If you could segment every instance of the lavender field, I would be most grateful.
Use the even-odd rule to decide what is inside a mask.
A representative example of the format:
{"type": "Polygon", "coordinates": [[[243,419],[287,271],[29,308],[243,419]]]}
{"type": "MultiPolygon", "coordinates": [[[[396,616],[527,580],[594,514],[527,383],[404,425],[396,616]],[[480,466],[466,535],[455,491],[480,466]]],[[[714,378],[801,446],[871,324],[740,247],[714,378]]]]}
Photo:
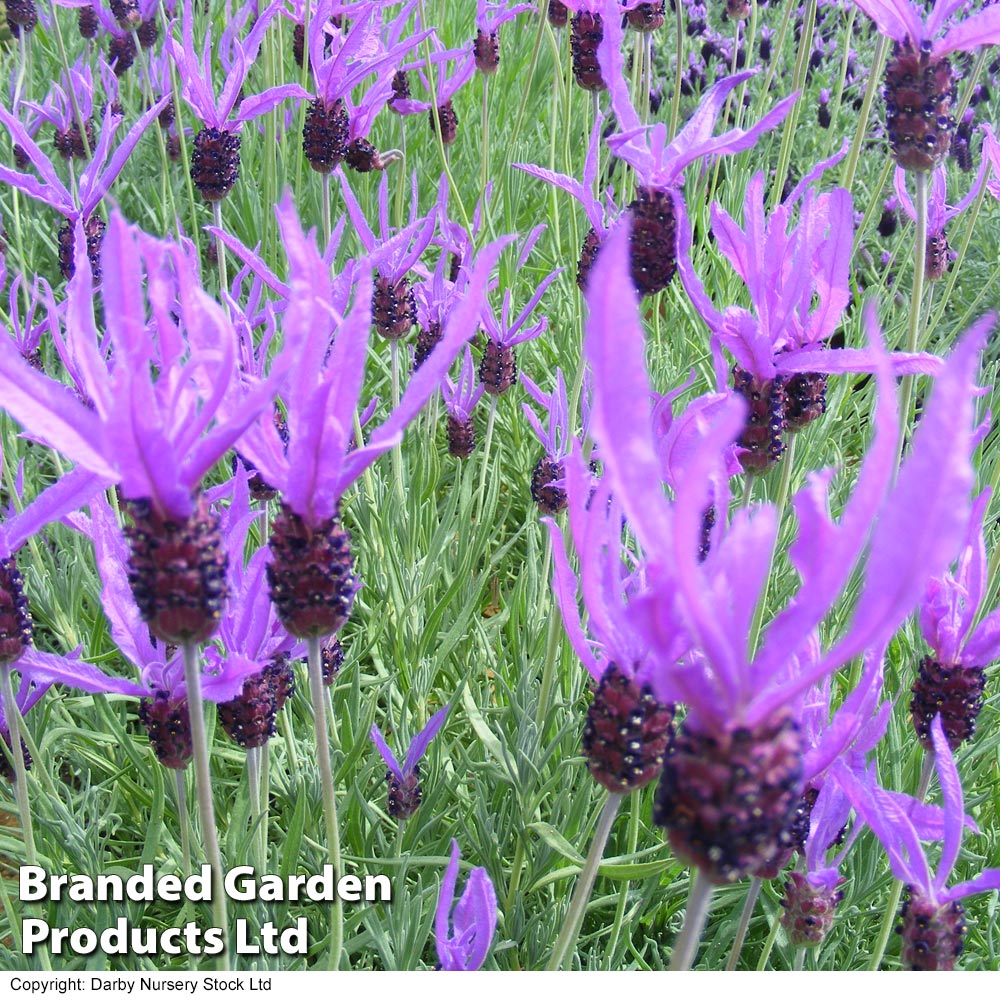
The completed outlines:
{"type": "Polygon", "coordinates": [[[718,0],[703,4],[630,0],[109,0],[0,0],[0,970],[29,972],[383,970],[1000,970],[1000,548],[997,309],[1000,297],[1000,5],[990,0],[718,0]]]}

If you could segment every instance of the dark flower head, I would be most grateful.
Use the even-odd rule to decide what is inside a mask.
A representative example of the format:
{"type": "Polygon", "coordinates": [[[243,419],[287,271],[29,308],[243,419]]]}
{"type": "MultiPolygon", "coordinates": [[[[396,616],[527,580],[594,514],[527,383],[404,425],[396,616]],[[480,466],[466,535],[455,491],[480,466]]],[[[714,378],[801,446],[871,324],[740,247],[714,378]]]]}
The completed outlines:
{"type": "Polygon", "coordinates": [[[949,54],[1000,42],[1000,8],[991,5],[948,27],[959,8],[972,6],[960,0],[936,0],[926,18],[918,6],[908,0],[855,0],[856,5],[873,20],[881,33],[895,41],[893,54],[886,67],[885,91],[888,137],[893,158],[905,170],[924,172],[937,168],[948,155],[955,126],[951,111],[955,95],[955,84],[949,54]]]}

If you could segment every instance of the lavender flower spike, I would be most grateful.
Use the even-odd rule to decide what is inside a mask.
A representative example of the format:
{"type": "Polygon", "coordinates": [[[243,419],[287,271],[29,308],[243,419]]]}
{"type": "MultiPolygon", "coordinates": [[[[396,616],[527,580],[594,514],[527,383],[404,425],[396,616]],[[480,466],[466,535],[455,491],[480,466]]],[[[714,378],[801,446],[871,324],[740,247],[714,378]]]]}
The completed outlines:
{"type": "Polygon", "coordinates": [[[904,800],[883,790],[870,776],[864,782],[842,767],[837,775],[856,811],[871,828],[885,848],[894,875],[908,886],[909,896],[902,907],[902,964],[908,970],[952,970],[963,949],[964,915],[960,900],[975,893],[1000,889],[1000,868],[987,869],[971,880],[946,888],[946,884],[958,858],[965,819],[961,781],[940,719],[937,715],[929,727],[944,805],[943,846],[936,874],[932,872],[920,840],[926,839],[926,832],[918,829],[904,800]]]}
{"type": "Polygon", "coordinates": [[[1000,657],[1000,609],[996,609],[973,628],[987,592],[987,564],[983,524],[991,493],[985,491],[974,502],[966,543],[958,558],[956,571],[946,573],[931,580],[920,609],[920,629],[932,653],[920,660],[917,678],[913,685],[910,711],[921,745],[931,750],[930,725],[932,719],[940,715],[944,732],[952,750],[974,734],[978,715],[983,705],[986,667],[1000,657]]]}
{"type": "Polygon", "coordinates": [[[458,380],[455,384],[446,375],[441,386],[441,392],[448,413],[447,430],[449,453],[454,457],[467,458],[474,452],[476,441],[473,411],[484,393],[484,388],[479,382],[470,347],[466,346],[458,380]]]}
{"type": "Polygon", "coordinates": [[[854,0],[857,6],[874,21],[880,32],[895,41],[894,51],[885,71],[885,96],[889,144],[893,159],[906,171],[927,172],[940,165],[947,158],[956,124],[950,111],[955,95],[955,83],[948,54],[1000,42],[1000,8],[990,5],[944,30],[957,9],[973,6],[960,0],[936,0],[925,19],[919,6],[907,0],[854,0]]]}
{"type": "Polygon", "coordinates": [[[494,888],[485,868],[479,867],[472,869],[461,897],[452,910],[459,868],[460,854],[458,842],[453,839],[451,858],[442,881],[435,921],[435,938],[439,961],[439,969],[443,971],[475,971],[481,968],[486,959],[495,931],[497,919],[497,902],[494,888]]]}
{"type": "MultiPolygon", "coordinates": [[[[944,230],[952,220],[966,210],[978,195],[989,172],[989,157],[984,155],[976,178],[966,195],[954,207],[947,203],[946,169],[943,164],[935,168],[931,176],[928,199],[925,276],[928,281],[939,280],[947,273],[949,261],[953,256],[944,230]]],[[[916,210],[906,189],[905,172],[900,166],[895,171],[894,183],[900,205],[911,219],[916,220],[916,210]]]]}
{"type": "Polygon", "coordinates": [[[425,754],[431,742],[443,725],[450,709],[450,703],[433,715],[427,724],[411,743],[402,767],[389,747],[377,725],[373,724],[370,735],[387,767],[388,794],[387,809],[390,816],[400,821],[408,819],[415,813],[421,802],[422,792],[418,779],[420,775],[419,762],[425,754]]]}
{"type": "MultiPolygon", "coordinates": [[[[636,173],[636,197],[628,208],[634,219],[631,237],[631,272],[634,285],[641,295],[650,295],[666,287],[678,267],[685,266],[677,234],[689,225],[679,187],[685,166],[704,156],[738,152],[751,148],[762,134],[782,123],[800,94],[796,93],[781,101],[757,123],[748,129],[735,128],[717,137],[712,136],[714,125],[732,91],[756,73],[749,71],[720,80],[709,89],[689,121],[673,140],[667,145],[667,126],[661,122],[649,127],[642,126],[632,103],[622,74],[621,53],[612,39],[606,47],[602,45],[602,59],[609,60],[613,110],[624,131],[606,140],[614,155],[631,165],[636,173]]],[[[620,25],[612,27],[609,22],[608,37],[621,34],[620,25]]]]}
{"type": "MultiPolygon", "coordinates": [[[[886,641],[917,603],[927,580],[948,565],[958,548],[967,523],[968,493],[974,479],[969,457],[973,439],[973,378],[990,316],[971,329],[946,364],[895,487],[891,470],[899,433],[892,371],[884,354],[877,368],[880,389],[874,423],[876,433],[853,494],[838,525],[828,515],[829,470],[814,476],[792,502],[801,527],[789,555],[802,582],[792,601],[768,624],[757,654],[749,656],[746,639],[768,572],[777,529],[775,511],[768,505],[736,512],[727,524],[719,523],[708,558],[703,558],[704,512],[726,450],[743,421],[742,402],[733,399],[710,415],[671,504],[662,490],[662,462],[651,433],[650,389],[644,361],[644,341],[628,271],[628,231],[615,232],[599,259],[591,287],[585,352],[594,374],[592,425],[611,490],[620,498],[645,555],[646,611],[629,616],[632,626],[644,636],[659,667],[652,676],[653,690],[662,701],[685,701],[688,711],[661,780],[655,818],[669,829],[672,846],[717,882],[731,881],[762,868],[782,853],[801,790],[804,747],[799,721],[802,695],[845,661],[886,641]],[[847,585],[852,569],[864,558],[864,581],[849,630],[827,650],[815,648],[815,632],[847,585]],[[674,639],[679,631],[689,634],[693,649],[678,662],[674,639]],[[751,813],[737,791],[753,780],[757,805],[751,813]],[[706,810],[707,802],[727,803],[724,809],[706,810]]],[[[877,350],[880,335],[870,314],[870,336],[877,350]]]]}
{"type": "Polygon", "coordinates": [[[100,253],[105,227],[103,220],[95,213],[95,209],[121,171],[142,134],[169,101],[169,96],[164,96],[137,121],[112,154],[111,143],[122,118],[113,114],[111,108],[106,109],[102,127],[90,162],[80,175],[75,196],[62,182],[48,158],[21,123],[0,104],[0,121],[10,132],[13,143],[21,148],[40,177],[14,171],[0,164],[0,180],[20,189],[30,197],[49,205],[68,220],[58,234],[60,269],[67,280],[75,274],[74,253],[75,236],[74,224],[78,219],[82,222],[94,283],[101,283],[100,253]]]}
{"type": "Polygon", "coordinates": [[[171,37],[168,44],[183,81],[182,96],[205,126],[195,135],[191,164],[191,177],[202,196],[209,202],[220,201],[228,195],[239,176],[240,152],[240,131],[243,123],[270,111],[285,99],[307,97],[307,93],[297,84],[279,85],[261,94],[240,99],[241,90],[262,43],[265,31],[282,3],[276,0],[259,17],[244,44],[232,38],[233,59],[217,99],[214,92],[209,64],[211,37],[206,31],[201,61],[195,53],[193,35],[194,17],[190,0],[185,0],[182,22],[182,46],[171,37]]]}
{"type": "Polygon", "coordinates": [[[357,588],[349,537],[339,522],[339,498],[373,461],[399,441],[405,428],[436,389],[480,311],[491,271],[504,241],[485,248],[469,282],[468,295],[450,315],[440,343],[412,378],[397,407],[373,433],[367,445],[348,452],[353,439],[353,419],[360,393],[371,320],[372,281],[365,273],[357,283],[352,310],[345,315],[350,286],[338,280],[336,294],[329,275],[329,266],[303,232],[288,195],[276,211],[289,258],[290,303],[284,319],[285,348],[281,358],[296,357],[286,388],[288,432],[287,450],[269,413],[248,430],[238,446],[270,485],[283,493],[282,513],[273,523],[268,581],[284,627],[299,638],[321,637],[336,632],[348,618],[357,588]]]}

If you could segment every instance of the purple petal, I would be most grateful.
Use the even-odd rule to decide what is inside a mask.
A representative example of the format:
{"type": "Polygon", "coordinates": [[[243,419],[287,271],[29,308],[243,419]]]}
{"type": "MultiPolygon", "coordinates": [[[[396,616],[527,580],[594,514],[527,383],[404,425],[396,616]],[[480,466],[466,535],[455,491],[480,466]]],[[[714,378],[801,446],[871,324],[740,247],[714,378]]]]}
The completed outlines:
{"type": "Polygon", "coordinates": [[[96,667],[78,660],[40,651],[30,646],[18,661],[18,668],[30,675],[32,679],[46,684],[61,683],[88,693],[113,693],[144,697],[148,694],[145,688],[125,679],[108,676],[96,667]]]}
{"type": "Polygon", "coordinates": [[[924,27],[912,3],[907,0],[853,0],[856,4],[876,25],[880,32],[900,42],[909,37],[916,46],[924,37],[924,27]]]}
{"type": "Polygon", "coordinates": [[[450,709],[449,703],[431,717],[427,724],[413,740],[407,753],[403,767],[404,776],[412,773],[419,762],[425,754],[431,742],[444,724],[450,709]]]}
{"type": "Polygon", "coordinates": [[[933,48],[932,53],[935,58],[946,55],[954,51],[968,51],[980,46],[1000,44],[1000,9],[989,7],[973,15],[951,29],[933,48]]]}
{"type": "Polygon", "coordinates": [[[405,780],[404,774],[395,756],[387,744],[377,725],[374,723],[370,732],[370,737],[375,744],[386,765],[396,778],[401,782],[405,780]]]}
{"type": "Polygon", "coordinates": [[[544,518],[543,521],[549,529],[553,563],[553,592],[559,607],[562,624],[572,647],[578,658],[594,679],[599,681],[601,673],[583,629],[577,603],[577,583],[569,564],[565,551],[565,544],[561,531],[551,518],[544,518]]]}
{"type": "Polygon", "coordinates": [[[491,945],[497,921],[497,902],[494,887],[485,868],[477,867],[471,870],[465,888],[454,910],[453,919],[456,936],[464,945],[463,971],[474,971],[479,969],[485,961],[491,945]]]}
{"type": "Polygon", "coordinates": [[[0,337],[0,398],[3,408],[28,431],[31,437],[61,452],[74,461],[111,482],[118,481],[118,471],[105,456],[102,427],[97,415],[76,399],[68,388],[32,369],[9,337],[0,337]]]}
{"type": "Polygon", "coordinates": [[[76,468],[41,493],[18,515],[7,518],[3,526],[7,542],[11,551],[15,551],[29,538],[51,522],[56,521],[90,502],[92,498],[110,485],[110,481],[83,468],[76,468]]]}
{"type": "Polygon", "coordinates": [[[239,122],[246,122],[270,112],[284,101],[293,98],[301,100],[312,96],[298,84],[286,84],[270,88],[260,94],[244,98],[237,114],[233,116],[232,121],[239,122]]]}
{"type": "Polygon", "coordinates": [[[651,434],[651,391],[645,363],[645,335],[638,318],[639,302],[631,280],[629,264],[629,224],[627,219],[617,226],[601,250],[588,283],[584,351],[594,377],[594,402],[591,418],[593,433],[607,459],[606,473],[616,494],[621,497],[641,543],[651,554],[661,550],[665,542],[664,531],[670,512],[660,484],[660,461],[651,434]]]}
{"type": "Polygon", "coordinates": [[[452,838],[452,847],[450,860],[442,880],[435,917],[435,935],[438,953],[442,963],[442,967],[448,971],[453,971],[452,966],[446,966],[445,961],[447,949],[447,945],[451,937],[450,918],[459,868],[460,854],[458,841],[452,838]]]}
{"type": "Polygon", "coordinates": [[[944,808],[944,824],[942,853],[934,883],[935,892],[939,893],[943,891],[957,859],[961,844],[964,815],[964,806],[961,782],[949,744],[944,734],[940,713],[931,722],[930,732],[935,754],[935,763],[941,788],[944,808]]]}

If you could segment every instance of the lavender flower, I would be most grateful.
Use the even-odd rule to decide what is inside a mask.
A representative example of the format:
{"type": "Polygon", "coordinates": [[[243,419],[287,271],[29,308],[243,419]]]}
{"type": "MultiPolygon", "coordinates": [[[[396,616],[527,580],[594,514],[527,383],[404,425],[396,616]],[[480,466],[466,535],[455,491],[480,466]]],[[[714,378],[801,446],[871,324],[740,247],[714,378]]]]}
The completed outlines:
{"type": "Polygon", "coordinates": [[[443,971],[477,971],[485,962],[495,931],[497,919],[497,902],[494,888],[486,870],[480,867],[473,868],[458,903],[453,907],[460,857],[458,842],[453,839],[451,857],[442,881],[435,921],[435,939],[439,961],[439,969],[443,971]]]}
{"type": "Polygon", "coordinates": [[[936,0],[925,18],[917,5],[907,0],[854,0],[857,6],[873,20],[880,32],[895,41],[893,55],[886,68],[884,93],[886,104],[888,137],[892,156],[903,170],[926,172],[940,165],[948,155],[955,126],[951,111],[956,89],[948,54],[1000,42],[1000,9],[991,6],[977,12],[949,28],[947,24],[958,9],[969,6],[961,0],[936,0]]]}
{"type": "Polygon", "coordinates": [[[315,93],[300,95],[311,99],[303,131],[303,150],[311,167],[320,173],[328,173],[347,157],[354,169],[380,169],[384,166],[377,152],[366,139],[376,114],[392,94],[391,77],[403,56],[431,33],[426,30],[400,43],[399,39],[415,4],[413,0],[404,6],[386,28],[387,45],[378,38],[382,25],[381,12],[371,4],[349,32],[342,28],[330,28],[329,21],[334,6],[332,0],[321,0],[312,16],[309,34],[309,66],[315,82],[315,93]],[[376,80],[356,106],[351,101],[350,94],[364,79],[375,74],[376,80]]]}
{"type": "Polygon", "coordinates": [[[40,180],[32,175],[17,172],[0,165],[0,180],[18,188],[34,199],[49,205],[65,217],[67,221],[58,234],[60,269],[68,281],[75,273],[74,254],[76,228],[82,228],[86,240],[87,254],[95,283],[101,280],[100,254],[106,224],[94,211],[124,166],[142,134],[163,107],[166,97],[147,111],[136,123],[112,155],[111,142],[121,121],[107,108],[91,161],[80,174],[75,193],[71,193],[59,178],[49,160],[23,125],[0,105],[0,120],[39,174],[40,180]]]}
{"type": "Polygon", "coordinates": [[[220,409],[237,384],[235,335],[221,310],[200,288],[191,256],[178,247],[137,234],[115,212],[108,229],[109,254],[114,263],[103,292],[107,336],[114,349],[111,366],[99,351],[86,254],[77,248],[77,274],[67,287],[66,324],[83,374],[88,404],[72,397],[64,386],[30,369],[9,341],[0,340],[0,375],[4,407],[36,437],[70,457],[108,484],[119,483],[122,495],[131,502],[132,581],[136,599],[156,636],[171,643],[202,641],[215,631],[226,596],[225,557],[215,518],[196,489],[205,474],[273,398],[273,387],[266,383],[248,389],[223,417],[220,409]],[[158,336],[155,341],[146,331],[142,260],[158,336]]]}
{"type": "MultiPolygon", "coordinates": [[[[429,72],[436,72],[436,88],[434,93],[437,103],[436,109],[431,102],[417,101],[410,99],[394,99],[392,103],[393,111],[405,115],[427,112],[432,130],[440,135],[442,143],[449,145],[456,140],[459,121],[453,106],[453,97],[471,78],[477,68],[474,53],[466,49],[442,50],[435,37],[436,51],[431,55],[429,72]],[[448,73],[448,62],[457,60],[457,64],[449,77],[448,73]]],[[[423,73],[418,70],[427,90],[431,89],[423,73]]]]}
{"type": "Polygon", "coordinates": [[[341,526],[338,513],[340,497],[376,458],[398,442],[403,431],[436,388],[482,306],[489,274],[503,244],[487,247],[470,279],[468,297],[451,313],[439,346],[412,378],[395,411],[373,433],[368,444],[349,452],[371,321],[371,280],[364,274],[356,284],[353,309],[345,315],[350,285],[340,281],[336,299],[327,264],[303,233],[288,196],[277,211],[290,262],[290,303],[284,317],[285,354],[297,360],[287,381],[287,448],[268,415],[249,429],[240,442],[240,450],[254,463],[266,481],[283,493],[282,513],[273,523],[268,582],[282,622],[293,635],[303,638],[326,636],[338,630],[348,616],[357,588],[348,534],[341,526]]]}
{"type": "Polygon", "coordinates": [[[531,477],[531,496],[543,514],[555,515],[565,508],[567,501],[565,491],[562,486],[564,460],[569,453],[574,437],[573,429],[570,424],[566,388],[561,369],[556,369],[556,387],[551,394],[546,394],[530,379],[525,375],[522,381],[528,394],[548,415],[548,429],[544,429],[536,414],[528,404],[522,404],[522,411],[545,450],[534,466],[531,477]]]}
{"type": "MultiPolygon", "coordinates": [[[[789,555],[803,582],[793,600],[766,628],[761,646],[752,659],[745,650],[751,622],[769,571],[777,524],[772,507],[738,511],[719,531],[708,558],[700,560],[703,518],[713,474],[744,419],[741,402],[732,399],[703,430],[702,441],[671,504],[661,490],[661,462],[650,433],[649,388],[626,255],[628,232],[624,228],[613,236],[599,260],[590,295],[585,350],[594,374],[593,433],[600,446],[609,487],[620,498],[645,555],[646,610],[633,618],[662,666],[652,677],[654,691],[664,701],[683,701],[690,707],[657,793],[656,821],[668,827],[673,848],[717,882],[737,879],[772,861],[787,842],[786,830],[801,793],[803,743],[798,718],[801,693],[865,648],[884,643],[918,600],[925,581],[949,563],[965,527],[971,471],[972,379],[980,344],[992,317],[974,326],[945,367],[895,487],[890,483],[899,427],[888,361],[877,363],[881,390],[875,416],[876,436],[839,525],[830,520],[825,503],[831,472],[816,474],[792,503],[802,527],[789,555]],[[811,649],[814,630],[833,604],[865,550],[864,581],[851,626],[827,651],[811,649]],[[689,635],[694,647],[679,661],[672,639],[681,630],[689,635]],[[752,812],[736,788],[754,787],[752,812]]],[[[879,341],[870,315],[873,346],[879,341]]]]}
{"type": "MultiPolygon", "coordinates": [[[[750,412],[739,442],[744,470],[759,474],[779,459],[784,451],[783,432],[799,430],[824,413],[827,373],[872,371],[878,353],[870,349],[827,350],[825,342],[837,328],[849,299],[849,247],[853,238],[851,197],[846,189],[815,195],[808,186],[842,157],[844,151],[816,166],[769,216],[765,216],[762,171],[748,183],[743,231],[717,204],[712,207],[712,223],[718,245],[749,289],[753,311],[732,307],[718,313],[691,267],[681,272],[689,296],[712,331],[720,384],[725,384],[724,366],[717,349],[722,344],[737,360],[731,372],[736,392],[747,401],[750,412]],[[790,229],[793,211],[800,200],[798,223],[790,229]]],[[[892,354],[896,372],[932,374],[940,369],[940,359],[924,354],[892,354]]],[[[691,240],[686,224],[680,240],[685,249],[691,240]]]]}
{"type": "Polygon", "coordinates": [[[620,212],[610,193],[605,193],[602,200],[594,195],[603,130],[604,116],[598,116],[594,126],[584,163],[582,183],[573,178],[530,164],[513,164],[514,168],[525,172],[567,192],[580,203],[590,224],[590,228],[584,238],[576,275],[576,282],[581,291],[585,291],[589,274],[599,250],[620,212]]]}
{"type": "Polygon", "coordinates": [[[864,782],[842,771],[840,777],[855,809],[880,840],[888,855],[893,874],[907,885],[909,897],[901,910],[902,964],[908,970],[951,970],[962,952],[965,930],[964,915],[960,900],[975,893],[1000,889],[1000,868],[987,869],[971,880],[946,888],[947,883],[958,857],[965,818],[961,781],[940,718],[936,715],[929,728],[944,804],[943,847],[936,874],[932,872],[920,841],[926,837],[912,819],[912,810],[898,797],[884,791],[870,778],[864,782]]]}
{"type": "Polygon", "coordinates": [[[477,0],[475,23],[477,31],[472,48],[476,69],[481,73],[489,75],[497,72],[500,63],[499,40],[499,30],[500,26],[516,18],[518,14],[533,9],[529,3],[513,4],[513,0],[503,0],[499,3],[488,0],[477,0]]]}
{"type": "MultiPolygon", "coordinates": [[[[618,796],[646,785],[657,776],[672,746],[674,706],[657,698],[651,687],[651,674],[656,664],[650,640],[636,624],[637,616],[656,613],[647,604],[642,568],[627,569],[637,561],[634,553],[623,547],[621,539],[622,507],[611,495],[606,481],[592,490],[591,477],[578,453],[572,453],[565,462],[570,528],[580,560],[579,583],[570,569],[561,532],[550,517],[543,520],[550,530],[553,556],[553,589],[566,633],[575,652],[594,680],[594,699],[588,711],[583,734],[583,750],[593,779],[618,796]],[[583,591],[592,641],[585,634],[577,605],[577,589],[583,591]]],[[[676,659],[690,646],[685,630],[677,627],[667,638],[666,632],[659,637],[676,659]]],[[[665,631],[671,630],[671,622],[664,620],[665,631]]]]}
{"type": "Polygon", "coordinates": [[[975,625],[987,592],[987,562],[982,523],[990,500],[990,491],[984,491],[974,503],[965,546],[960,553],[955,573],[948,572],[931,580],[920,609],[920,628],[932,653],[920,660],[917,678],[913,685],[910,711],[921,745],[931,750],[930,723],[938,716],[949,744],[953,750],[974,734],[978,715],[983,703],[986,667],[1000,656],[1000,608],[975,625]]]}
{"type": "MultiPolygon", "coordinates": [[[[943,164],[935,168],[931,175],[928,198],[925,276],[928,280],[940,280],[947,272],[951,251],[945,231],[947,225],[956,217],[966,210],[978,195],[987,176],[989,165],[988,157],[984,157],[975,181],[965,196],[954,207],[947,205],[947,192],[946,169],[943,164]]],[[[899,203],[911,220],[916,220],[916,211],[907,191],[905,179],[906,173],[901,167],[896,167],[894,182],[899,203]]]]}
{"type": "Polygon", "coordinates": [[[679,265],[684,268],[688,247],[679,245],[678,236],[687,232],[690,226],[678,188],[684,168],[695,160],[707,155],[742,151],[754,145],[760,135],[781,123],[798,97],[797,92],[780,102],[754,126],[746,130],[736,128],[717,137],[712,136],[712,130],[728,96],[735,88],[754,75],[753,71],[734,75],[716,83],[708,91],[688,123],[668,146],[666,125],[659,123],[648,128],[641,124],[630,99],[622,74],[621,55],[613,37],[621,33],[620,27],[609,29],[609,44],[601,50],[602,59],[608,67],[613,107],[622,131],[606,140],[613,153],[633,167],[636,173],[637,193],[629,208],[633,221],[631,233],[631,271],[634,284],[640,295],[652,295],[668,285],[679,265]]]}
{"type": "Polygon", "coordinates": [[[620,35],[620,22],[623,12],[638,7],[643,0],[565,0],[563,6],[574,14],[570,22],[570,38],[573,72],[576,83],[585,90],[593,92],[603,91],[612,85],[604,66],[599,63],[598,50],[608,31],[607,26],[617,26],[620,35]]]}
{"type": "MultiPolygon", "coordinates": [[[[489,305],[483,309],[480,317],[488,339],[479,369],[480,378],[486,393],[496,396],[503,394],[517,381],[517,365],[513,347],[537,337],[547,329],[548,320],[544,317],[531,327],[526,326],[529,317],[545,292],[561,271],[561,268],[550,273],[539,282],[529,301],[514,320],[510,319],[511,299],[511,288],[505,288],[499,323],[489,305]]],[[[533,229],[522,242],[517,259],[517,270],[522,268],[545,227],[542,223],[533,229]]]]}
{"type": "Polygon", "coordinates": [[[371,306],[375,330],[389,340],[396,340],[408,334],[417,320],[416,304],[407,274],[429,245],[434,231],[438,209],[447,187],[447,178],[442,178],[438,203],[426,216],[418,218],[416,214],[417,199],[416,180],[414,175],[409,225],[394,234],[389,223],[388,198],[388,179],[383,175],[379,188],[379,218],[381,238],[375,237],[344,175],[340,171],[340,180],[347,212],[357,234],[375,269],[373,295],[371,306]]]}
{"type": "MultiPolygon", "coordinates": [[[[140,698],[139,717],[146,729],[158,760],[166,767],[178,770],[186,767],[193,753],[188,692],[180,652],[151,638],[143,613],[134,596],[129,567],[129,546],[108,503],[102,498],[91,501],[89,518],[74,515],[70,522],[92,540],[102,587],[102,605],[110,625],[111,636],[124,658],[138,670],[139,682],[112,676],[89,664],[52,660],[35,665],[32,674],[50,683],[60,683],[91,693],[116,693],[140,698]]],[[[207,700],[225,704],[240,696],[247,682],[261,673],[263,663],[242,653],[238,646],[225,655],[210,648],[201,669],[201,692],[207,700]]],[[[229,640],[240,627],[232,621],[255,615],[256,608],[236,608],[226,625],[229,640]]],[[[230,536],[228,548],[242,550],[245,533],[237,540],[230,536]]]]}
{"type": "Polygon", "coordinates": [[[401,822],[413,816],[421,802],[422,792],[419,782],[420,772],[419,764],[433,739],[442,727],[450,710],[450,703],[433,715],[427,724],[413,740],[401,765],[387,744],[378,726],[373,723],[370,736],[388,768],[386,775],[388,786],[387,810],[390,816],[401,822]]]}
{"type": "Polygon", "coordinates": [[[240,131],[243,123],[270,111],[287,98],[308,96],[297,84],[275,86],[261,94],[239,100],[245,80],[262,43],[265,31],[282,1],[276,0],[260,16],[244,43],[232,38],[234,56],[217,99],[208,67],[211,44],[211,34],[206,32],[201,61],[194,51],[192,0],[185,0],[182,22],[182,46],[171,37],[169,47],[182,79],[182,96],[204,125],[195,137],[191,161],[191,178],[206,201],[220,201],[228,195],[239,176],[240,131]]]}
{"type": "Polygon", "coordinates": [[[86,160],[96,146],[96,136],[92,120],[94,87],[91,69],[79,59],[63,80],[64,86],[54,83],[44,104],[39,105],[24,101],[26,107],[31,108],[42,119],[53,125],[55,129],[54,146],[65,160],[74,158],[86,160]],[[70,95],[70,90],[74,93],[80,120],[84,123],[84,138],[70,95]]]}
{"type": "Polygon", "coordinates": [[[467,458],[474,452],[476,442],[473,411],[485,392],[484,388],[479,381],[471,350],[466,345],[461,369],[457,382],[453,383],[446,375],[441,386],[441,392],[448,413],[447,434],[449,452],[453,457],[467,458]]]}
{"type": "Polygon", "coordinates": [[[250,510],[249,480],[245,470],[240,469],[232,479],[232,499],[221,524],[228,554],[228,585],[232,599],[221,621],[218,634],[221,645],[209,647],[205,654],[208,672],[214,676],[244,674],[244,682],[237,696],[219,703],[219,723],[232,739],[247,749],[262,746],[276,733],[276,715],[296,688],[290,661],[292,655],[302,655],[304,651],[281,626],[266,589],[266,566],[268,555],[266,547],[259,548],[244,565],[244,553],[248,529],[255,517],[250,510]]]}

